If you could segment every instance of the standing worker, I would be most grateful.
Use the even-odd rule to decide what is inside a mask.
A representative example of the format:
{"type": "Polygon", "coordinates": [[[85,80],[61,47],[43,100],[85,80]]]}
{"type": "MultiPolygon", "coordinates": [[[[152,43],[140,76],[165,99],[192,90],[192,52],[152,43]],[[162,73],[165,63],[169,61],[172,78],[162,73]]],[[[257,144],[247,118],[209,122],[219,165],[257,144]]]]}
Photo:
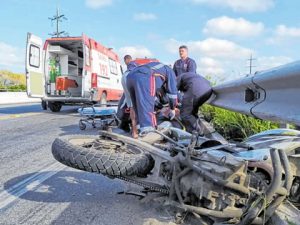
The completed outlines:
{"type": "Polygon", "coordinates": [[[172,69],[168,66],[158,62],[153,62],[140,66],[136,68],[129,73],[127,77],[127,86],[129,90],[134,110],[137,116],[137,120],[140,126],[140,131],[144,133],[155,129],[157,125],[156,116],[154,112],[156,93],[157,89],[164,87],[168,98],[170,108],[170,112],[169,117],[171,120],[175,118],[175,107],[177,103],[177,97],[176,78],[174,73],[172,69]]]}
{"type": "Polygon", "coordinates": [[[194,60],[188,57],[188,47],[184,45],[183,45],[179,47],[179,53],[180,59],[175,62],[173,68],[174,71],[176,76],[177,77],[183,73],[189,72],[193,72],[196,73],[197,66],[194,60]]]}
{"type": "Polygon", "coordinates": [[[191,133],[197,129],[196,124],[198,117],[198,113],[199,107],[207,101],[210,97],[212,93],[212,89],[209,81],[194,72],[187,72],[189,73],[184,73],[177,77],[177,87],[179,91],[183,92],[182,106],[180,115],[187,132],[191,133]]]}
{"type": "Polygon", "coordinates": [[[124,108],[126,103],[127,106],[130,110],[130,117],[132,124],[132,132],[134,137],[138,136],[137,135],[137,126],[135,122],[136,120],[136,116],[134,111],[132,108],[132,103],[129,91],[128,90],[126,82],[128,74],[136,67],[137,67],[137,65],[133,60],[132,62],[132,57],[129,55],[125,55],[124,58],[124,63],[126,64],[127,68],[127,69],[123,75],[121,81],[123,87],[124,95],[124,102],[120,108],[124,108]]]}

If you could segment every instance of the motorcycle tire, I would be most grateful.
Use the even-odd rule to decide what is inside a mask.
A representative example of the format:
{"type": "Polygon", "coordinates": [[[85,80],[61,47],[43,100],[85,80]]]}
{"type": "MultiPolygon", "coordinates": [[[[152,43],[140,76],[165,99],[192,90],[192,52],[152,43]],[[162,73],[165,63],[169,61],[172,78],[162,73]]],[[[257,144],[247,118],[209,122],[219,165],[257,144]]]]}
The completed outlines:
{"type": "Polygon", "coordinates": [[[76,169],[97,173],[110,176],[145,176],[154,168],[154,159],[148,154],[147,154],[137,147],[117,141],[101,140],[100,136],[67,136],[65,137],[56,138],[52,145],[52,153],[55,159],[63,164],[76,169]],[[111,148],[110,144],[114,145],[115,149],[111,148]],[[97,145],[97,148],[93,147],[97,145]]]}

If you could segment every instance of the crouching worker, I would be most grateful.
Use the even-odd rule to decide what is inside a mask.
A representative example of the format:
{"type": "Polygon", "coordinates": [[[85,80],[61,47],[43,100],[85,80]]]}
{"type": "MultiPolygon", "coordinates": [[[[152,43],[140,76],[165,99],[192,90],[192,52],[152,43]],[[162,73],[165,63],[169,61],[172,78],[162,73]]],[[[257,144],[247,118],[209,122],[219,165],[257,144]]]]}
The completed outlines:
{"type": "Polygon", "coordinates": [[[177,87],[179,91],[183,92],[183,98],[181,102],[182,104],[181,111],[180,115],[183,123],[185,125],[186,131],[192,133],[196,128],[196,124],[198,117],[198,113],[199,107],[207,101],[210,97],[212,93],[212,89],[209,81],[203,77],[193,72],[184,73],[177,77],[177,87]]]}
{"type": "Polygon", "coordinates": [[[129,91],[131,97],[133,108],[137,117],[138,124],[140,125],[140,132],[145,133],[149,131],[153,131],[157,126],[156,117],[154,110],[155,106],[156,90],[164,86],[168,99],[170,108],[170,112],[169,116],[171,120],[175,117],[175,108],[177,101],[177,97],[176,78],[174,73],[172,69],[166,65],[158,62],[152,62],[147,64],[140,66],[134,69],[128,74],[127,79],[127,87],[129,91]]]}

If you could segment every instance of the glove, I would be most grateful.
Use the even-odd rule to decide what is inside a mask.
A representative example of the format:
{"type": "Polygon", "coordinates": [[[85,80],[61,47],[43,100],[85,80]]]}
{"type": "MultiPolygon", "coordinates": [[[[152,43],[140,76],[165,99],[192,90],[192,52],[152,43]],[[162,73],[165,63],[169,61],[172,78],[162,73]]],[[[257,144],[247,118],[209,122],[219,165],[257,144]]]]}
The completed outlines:
{"type": "Polygon", "coordinates": [[[169,117],[170,120],[173,120],[175,118],[176,114],[175,109],[174,110],[170,110],[169,117]]]}

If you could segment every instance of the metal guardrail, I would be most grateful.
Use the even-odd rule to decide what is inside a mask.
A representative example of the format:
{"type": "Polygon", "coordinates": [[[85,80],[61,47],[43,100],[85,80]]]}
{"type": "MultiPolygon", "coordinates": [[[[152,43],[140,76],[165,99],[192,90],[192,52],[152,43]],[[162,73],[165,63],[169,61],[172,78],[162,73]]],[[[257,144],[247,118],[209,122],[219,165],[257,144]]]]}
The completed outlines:
{"type": "Polygon", "coordinates": [[[237,80],[225,83],[214,87],[215,96],[209,100],[209,104],[226,109],[262,119],[283,123],[288,123],[300,125],[300,61],[292,63],[264,71],[258,72],[253,75],[237,80]]]}

